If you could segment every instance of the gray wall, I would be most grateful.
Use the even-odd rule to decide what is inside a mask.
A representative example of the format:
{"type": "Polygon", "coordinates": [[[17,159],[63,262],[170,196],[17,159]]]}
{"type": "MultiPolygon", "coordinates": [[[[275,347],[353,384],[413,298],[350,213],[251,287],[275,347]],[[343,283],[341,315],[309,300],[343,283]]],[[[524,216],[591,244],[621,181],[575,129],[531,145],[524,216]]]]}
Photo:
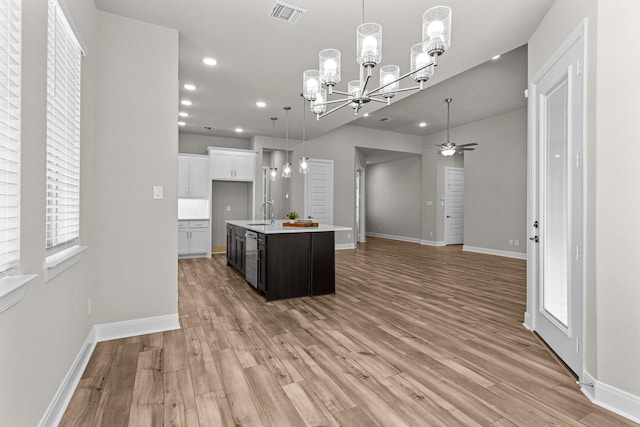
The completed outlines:
{"type": "Polygon", "coordinates": [[[39,277],[28,283],[24,299],[0,315],[0,379],[0,411],[3,426],[37,426],[95,323],[136,319],[149,316],[177,314],[177,252],[176,201],[178,136],[175,124],[178,103],[177,64],[178,35],[176,31],[97,12],[94,2],[83,0],[65,0],[81,37],[87,45],[87,56],[82,60],[81,161],[81,201],[80,242],[88,247],[78,263],[48,283],[43,284],[42,273],[45,251],[46,103],[47,1],[23,1],[22,92],[21,269],[24,274],[37,273],[39,277]],[[165,200],[152,201],[152,185],[164,185],[165,200]],[[89,298],[93,300],[93,313],[88,314],[89,298]]]}
{"type": "MultiPolygon", "coordinates": [[[[464,198],[464,246],[501,251],[525,253],[526,249],[527,163],[527,109],[522,109],[451,129],[451,138],[459,143],[477,142],[479,146],[473,151],[465,153],[463,162],[465,175],[464,198]],[[509,240],[519,240],[520,246],[509,245],[509,240]]],[[[434,202],[435,209],[439,209],[438,222],[444,224],[443,206],[440,202],[440,195],[444,194],[444,166],[463,166],[459,160],[463,156],[455,156],[450,160],[438,156],[438,184],[434,202]]],[[[444,132],[425,136],[425,147],[431,147],[445,138],[444,132]]],[[[438,240],[444,240],[444,227],[438,227],[438,240]]]]}
{"type": "Polygon", "coordinates": [[[196,134],[180,133],[179,136],[179,153],[200,154],[208,154],[207,147],[211,146],[216,147],[234,148],[243,149],[249,149],[249,139],[219,137],[196,134]]]}
{"type": "Polygon", "coordinates": [[[212,214],[211,218],[212,246],[226,246],[226,220],[241,219],[250,219],[249,203],[251,196],[251,184],[246,182],[216,181],[212,181],[212,214]],[[231,210],[227,211],[226,206],[230,206],[231,210]]]}
{"type": "Polygon", "coordinates": [[[421,237],[421,157],[417,155],[397,160],[370,165],[366,169],[366,186],[366,221],[367,233],[374,233],[407,238],[409,240],[419,241],[421,237]]]}

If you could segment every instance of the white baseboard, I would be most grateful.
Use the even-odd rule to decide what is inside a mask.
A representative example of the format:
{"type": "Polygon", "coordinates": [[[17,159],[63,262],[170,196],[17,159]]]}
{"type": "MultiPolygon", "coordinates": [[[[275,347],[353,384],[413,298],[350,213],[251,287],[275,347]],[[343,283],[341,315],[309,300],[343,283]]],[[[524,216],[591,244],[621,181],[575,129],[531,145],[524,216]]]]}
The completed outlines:
{"type": "Polygon", "coordinates": [[[59,387],[47,409],[38,424],[39,427],[54,427],[58,425],[74,393],[96,345],[95,332],[92,328],[70,368],[59,387]]]}
{"type": "Polygon", "coordinates": [[[526,260],[526,253],[499,250],[487,248],[483,248],[463,245],[463,251],[467,251],[472,252],[486,254],[499,256],[511,258],[526,260]]]}
{"type": "Polygon", "coordinates": [[[343,250],[354,249],[358,246],[354,243],[345,243],[341,244],[336,244],[335,246],[335,250],[343,250]]]}
{"type": "Polygon", "coordinates": [[[414,243],[421,243],[420,239],[403,236],[390,235],[377,233],[367,232],[367,236],[382,238],[387,239],[407,242],[414,243]]]}
{"type": "Polygon", "coordinates": [[[594,379],[591,375],[585,372],[583,378],[582,383],[592,383],[594,387],[586,386],[581,387],[582,392],[595,404],[637,423],[640,423],[640,397],[594,379]]]}
{"type": "Polygon", "coordinates": [[[444,241],[437,241],[425,240],[421,240],[420,243],[421,245],[432,246],[438,246],[436,247],[446,246],[446,242],[444,241]]]}
{"type": "Polygon", "coordinates": [[[529,312],[525,312],[524,314],[524,318],[523,325],[527,330],[532,331],[533,331],[533,328],[531,322],[531,316],[529,312]]]}
{"type": "Polygon", "coordinates": [[[138,319],[102,324],[98,324],[94,326],[96,340],[97,342],[159,332],[180,329],[178,314],[167,315],[138,319]]]}
{"type": "Polygon", "coordinates": [[[71,367],[63,380],[46,411],[38,424],[39,427],[54,427],[58,425],[69,403],[94,350],[97,342],[177,329],[180,328],[178,314],[167,315],[105,324],[94,325],[87,337],[71,367]]]}

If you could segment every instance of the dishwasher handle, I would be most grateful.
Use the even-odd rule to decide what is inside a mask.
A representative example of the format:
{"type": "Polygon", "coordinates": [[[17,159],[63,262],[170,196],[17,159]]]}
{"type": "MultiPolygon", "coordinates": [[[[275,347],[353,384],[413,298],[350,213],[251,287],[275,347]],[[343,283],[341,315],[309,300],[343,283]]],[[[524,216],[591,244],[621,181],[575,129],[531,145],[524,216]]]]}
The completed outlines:
{"type": "Polygon", "coordinates": [[[257,240],[257,233],[250,232],[246,232],[245,234],[245,238],[256,240],[257,240]]]}

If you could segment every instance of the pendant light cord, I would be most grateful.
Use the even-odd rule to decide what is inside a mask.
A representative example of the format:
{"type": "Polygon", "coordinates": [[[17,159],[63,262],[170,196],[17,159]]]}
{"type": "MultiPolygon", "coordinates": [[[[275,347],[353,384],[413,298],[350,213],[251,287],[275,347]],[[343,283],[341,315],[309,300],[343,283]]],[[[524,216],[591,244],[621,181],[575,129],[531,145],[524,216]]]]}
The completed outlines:
{"type": "Polygon", "coordinates": [[[275,125],[275,121],[277,120],[277,117],[272,117],[271,120],[272,120],[273,132],[273,150],[271,158],[272,162],[271,161],[271,166],[272,170],[275,166],[274,165],[275,152],[276,146],[275,125]]]}
{"type": "Polygon", "coordinates": [[[306,101],[304,96],[302,96],[303,102],[303,127],[302,131],[303,151],[303,157],[305,157],[306,152],[305,148],[306,136],[306,101]]]}
{"type": "Polygon", "coordinates": [[[284,109],[286,113],[285,117],[286,123],[286,147],[287,159],[287,163],[289,163],[289,122],[288,118],[291,107],[284,107],[284,109]]]}

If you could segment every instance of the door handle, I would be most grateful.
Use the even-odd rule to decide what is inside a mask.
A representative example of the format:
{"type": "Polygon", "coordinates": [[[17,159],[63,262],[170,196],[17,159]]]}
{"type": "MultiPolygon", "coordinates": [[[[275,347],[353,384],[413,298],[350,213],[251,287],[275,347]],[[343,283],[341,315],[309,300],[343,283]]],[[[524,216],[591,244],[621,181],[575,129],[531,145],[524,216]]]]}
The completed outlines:
{"type": "Polygon", "coordinates": [[[528,239],[534,242],[537,243],[539,242],[539,237],[537,236],[532,236],[534,237],[531,237],[528,239]]]}

